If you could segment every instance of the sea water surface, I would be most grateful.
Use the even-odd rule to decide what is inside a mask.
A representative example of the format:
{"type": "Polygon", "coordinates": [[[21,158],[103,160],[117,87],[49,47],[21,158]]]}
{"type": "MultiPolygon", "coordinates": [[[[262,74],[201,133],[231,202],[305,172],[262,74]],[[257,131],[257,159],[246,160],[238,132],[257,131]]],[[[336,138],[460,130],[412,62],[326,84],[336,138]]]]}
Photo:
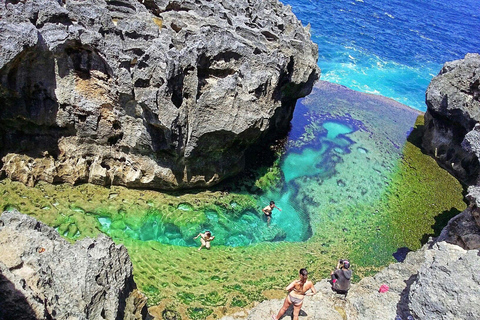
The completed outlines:
{"type": "Polygon", "coordinates": [[[463,58],[466,53],[480,53],[480,1],[476,0],[412,0],[408,1],[398,0],[281,0],[281,2],[291,6],[292,10],[304,25],[310,24],[312,39],[319,46],[319,57],[318,64],[322,71],[321,79],[343,85],[358,91],[383,95],[421,111],[426,111],[425,92],[433,76],[437,75],[445,62],[463,58]]]}

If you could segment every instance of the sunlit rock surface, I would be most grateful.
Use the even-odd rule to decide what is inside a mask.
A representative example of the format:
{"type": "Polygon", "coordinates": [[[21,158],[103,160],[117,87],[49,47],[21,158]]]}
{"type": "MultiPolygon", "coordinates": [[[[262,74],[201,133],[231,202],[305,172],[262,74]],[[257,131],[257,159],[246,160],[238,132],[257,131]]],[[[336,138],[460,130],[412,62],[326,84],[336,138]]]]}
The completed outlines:
{"type": "MultiPolygon", "coordinates": [[[[426,92],[427,111],[425,115],[425,134],[423,140],[423,147],[445,167],[455,174],[462,181],[467,184],[474,184],[478,178],[479,168],[478,154],[467,152],[464,147],[468,148],[468,142],[462,146],[462,142],[480,120],[480,54],[467,54],[464,59],[448,62],[443,67],[439,74],[433,78],[426,92]]],[[[471,135],[471,139],[475,137],[471,135]]]]}
{"type": "Polygon", "coordinates": [[[31,185],[37,181],[78,183],[89,182],[96,184],[167,189],[212,185],[241,171],[245,164],[245,154],[253,148],[264,148],[287,132],[297,98],[307,95],[319,74],[316,45],[311,42],[308,29],[303,27],[288,7],[275,0],[237,1],[150,1],[125,0],[117,1],[40,0],[36,1],[8,1],[0,7],[0,148],[4,173],[10,178],[31,185]]]}
{"type": "Polygon", "coordinates": [[[137,292],[132,273],[132,265],[125,246],[115,245],[112,240],[103,235],[95,239],[86,238],[71,245],[53,229],[33,218],[14,211],[5,211],[0,217],[0,319],[144,319],[146,315],[146,297],[137,292]]]}
{"type": "MultiPolygon", "coordinates": [[[[480,266],[479,250],[464,250],[460,247],[443,242],[436,243],[430,242],[419,250],[408,254],[404,262],[391,265],[372,277],[367,277],[352,286],[346,298],[331,291],[330,285],[325,279],[315,284],[318,294],[312,297],[306,297],[300,315],[303,319],[310,320],[318,319],[333,320],[341,319],[358,320],[394,319],[398,315],[402,320],[412,315],[413,319],[478,319],[480,315],[480,307],[476,301],[480,295],[480,281],[477,270],[480,266]],[[383,283],[389,286],[388,292],[380,293],[379,288],[383,283]]],[[[283,299],[264,301],[248,312],[242,312],[229,316],[223,317],[222,320],[247,320],[268,319],[282,307],[283,299]]],[[[291,315],[291,309],[285,314],[291,315]]]]}

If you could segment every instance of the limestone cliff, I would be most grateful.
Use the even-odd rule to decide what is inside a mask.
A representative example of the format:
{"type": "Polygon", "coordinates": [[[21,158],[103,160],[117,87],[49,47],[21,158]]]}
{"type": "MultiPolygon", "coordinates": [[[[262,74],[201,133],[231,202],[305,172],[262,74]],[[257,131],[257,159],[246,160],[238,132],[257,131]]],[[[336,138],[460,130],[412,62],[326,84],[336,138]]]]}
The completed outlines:
{"type": "Polygon", "coordinates": [[[287,132],[297,98],[307,95],[319,74],[316,45],[311,42],[308,29],[303,27],[290,10],[275,0],[225,0],[219,1],[195,0],[47,0],[27,1],[9,0],[0,6],[0,147],[4,175],[31,185],[38,181],[79,183],[88,182],[103,185],[117,184],[126,186],[165,189],[212,185],[244,169],[245,155],[255,148],[265,148],[273,141],[287,132]]]}
{"type": "Polygon", "coordinates": [[[433,78],[427,90],[426,95],[427,112],[425,114],[425,134],[423,140],[424,149],[437,159],[439,163],[456,175],[458,179],[469,185],[475,183],[478,178],[479,170],[478,156],[473,152],[469,152],[462,148],[462,142],[468,133],[473,130],[476,123],[480,122],[480,54],[467,54],[464,59],[445,63],[439,74],[433,78]]]}
{"type": "Polygon", "coordinates": [[[52,228],[28,216],[13,211],[3,213],[0,217],[0,319],[109,319],[113,320],[130,319],[143,319],[147,316],[146,299],[135,287],[132,271],[132,265],[126,249],[122,245],[116,246],[111,239],[103,235],[94,240],[86,238],[71,245],[52,228]]]}

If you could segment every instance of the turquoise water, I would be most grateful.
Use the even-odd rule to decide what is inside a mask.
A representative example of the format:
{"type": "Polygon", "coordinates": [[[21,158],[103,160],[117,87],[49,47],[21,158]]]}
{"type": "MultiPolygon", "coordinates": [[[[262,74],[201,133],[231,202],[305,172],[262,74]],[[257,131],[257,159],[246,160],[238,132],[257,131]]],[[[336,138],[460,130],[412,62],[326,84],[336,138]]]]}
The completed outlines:
{"type": "Polygon", "coordinates": [[[292,122],[292,128],[284,152],[279,160],[280,168],[280,182],[267,191],[249,194],[256,199],[256,206],[244,208],[232,201],[226,208],[220,206],[196,213],[192,205],[185,203],[178,204],[176,216],[183,212],[195,215],[195,222],[177,222],[163,218],[167,213],[153,210],[141,221],[128,222],[128,220],[112,221],[107,217],[97,217],[102,230],[113,237],[126,237],[146,241],[156,241],[166,244],[185,246],[199,246],[199,241],[192,238],[199,233],[208,230],[216,237],[214,244],[236,247],[263,242],[295,242],[306,241],[316,233],[320,224],[343,217],[345,208],[354,208],[360,217],[370,212],[354,207],[369,205],[378,199],[388,185],[389,177],[401,155],[401,147],[405,142],[418,113],[401,107],[392,106],[393,100],[380,100],[368,95],[359,96],[355,91],[323,82],[310,96],[298,102],[292,122]],[[269,225],[262,210],[272,199],[281,210],[274,209],[269,225]],[[381,113],[386,108],[391,108],[390,113],[381,113]],[[342,98],[335,97],[338,92],[342,98]]]}
{"type": "MultiPolygon", "coordinates": [[[[98,220],[103,231],[110,235],[121,236],[147,241],[152,240],[167,244],[186,246],[195,246],[199,243],[192,238],[196,232],[210,230],[216,237],[215,244],[237,247],[265,241],[285,241],[294,242],[307,240],[312,234],[309,216],[303,209],[303,204],[296,203],[295,198],[298,191],[298,180],[311,176],[320,176],[326,179],[335,173],[335,164],[341,161],[341,156],[350,152],[350,148],[353,143],[347,135],[355,130],[350,125],[339,120],[328,119],[319,124],[322,132],[315,137],[314,143],[309,148],[287,148],[281,160],[281,168],[282,182],[279,187],[257,197],[257,210],[248,209],[232,216],[227,210],[207,211],[199,214],[204,216],[204,221],[200,227],[194,224],[180,227],[170,223],[164,223],[161,212],[151,214],[140,224],[128,224],[128,222],[112,223],[111,218],[99,216],[98,220]],[[270,226],[261,209],[267,205],[272,199],[281,210],[273,209],[270,226]]],[[[176,208],[181,211],[193,211],[192,206],[188,204],[181,204],[176,208]]],[[[305,122],[304,115],[296,113],[296,120],[305,122]]],[[[229,203],[233,210],[237,203],[229,203]]]]}

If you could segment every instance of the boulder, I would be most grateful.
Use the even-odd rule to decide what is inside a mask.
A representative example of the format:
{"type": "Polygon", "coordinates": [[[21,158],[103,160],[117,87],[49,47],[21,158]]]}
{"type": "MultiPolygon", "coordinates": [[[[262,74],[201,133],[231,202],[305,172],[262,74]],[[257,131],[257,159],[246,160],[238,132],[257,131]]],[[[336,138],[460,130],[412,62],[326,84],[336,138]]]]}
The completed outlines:
{"type": "Polygon", "coordinates": [[[136,290],[136,286],[133,280],[132,267],[126,248],[122,245],[115,245],[111,239],[101,234],[97,239],[86,238],[72,244],[60,236],[56,230],[28,216],[15,211],[5,211],[0,217],[0,319],[130,319],[145,319],[147,315],[145,296],[136,290]]]}
{"type": "Polygon", "coordinates": [[[308,94],[319,76],[317,47],[310,39],[308,28],[304,28],[288,7],[275,0],[195,0],[118,0],[39,0],[35,1],[8,1],[0,8],[0,155],[3,175],[30,185],[38,181],[78,183],[87,182],[98,184],[161,189],[173,189],[212,185],[243,170],[246,161],[287,133],[297,99],[308,94]]]}
{"type": "Polygon", "coordinates": [[[427,90],[426,95],[427,112],[425,114],[425,132],[422,145],[428,153],[435,157],[440,164],[450,171],[460,180],[469,185],[473,184],[477,181],[480,167],[478,159],[479,141],[478,132],[479,128],[475,129],[475,125],[480,122],[480,54],[467,54],[464,59],[445,63],[439,74],[433,78],[427,90]]]}

